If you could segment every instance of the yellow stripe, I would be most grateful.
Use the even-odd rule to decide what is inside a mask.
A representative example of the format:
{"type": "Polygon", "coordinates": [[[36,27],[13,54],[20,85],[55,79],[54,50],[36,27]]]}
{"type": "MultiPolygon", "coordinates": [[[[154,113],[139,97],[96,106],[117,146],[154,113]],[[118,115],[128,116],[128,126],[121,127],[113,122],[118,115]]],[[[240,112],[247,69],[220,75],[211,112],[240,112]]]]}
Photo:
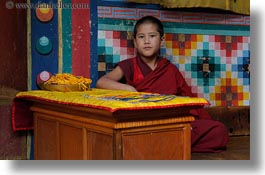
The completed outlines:
{"type": "Polygon", "coordinates": [[[86,91],[77,91],[61,92],[55,91],[35,90],[31,91],[19,92],[15,97],[26,98],[35,98],[43,100],[52,101],[59,103],[86,106],[91,106],[92,108],[96,108],[105,109],[110,111],[123,110],[128,110],[145,109],[175,107],[190,105],[206,105],[208,104],[207,100],[203,98],[187,97],[183,97],[171,95],[165,95],[155,94],[140,92],[132,92],[117,90],[95,89],[96,88],[86,91]]]}
{"type": "MultiPolygon", "coordinates": [[[[31,52],[31,10],[29,7],[27,10],[27,73],[28,71],[27,86],[28,86],[27,89],[30,90],[31,90],[32,79],[31,74],[32,73],[31,70],[32,61],[31,52]]],[[[31,148],[32,134],[29,132],[27,132],[27,138],[26,136],[27,142],[27,148],[26,146],[27,152],[27,159],[29,160],[30,158],[31,148]]],[[[30,0],[27,0],[27,4],[30,4],[30,0]]]]}
{"type": "MultiPolygon", "coordinates": [[[[63,57],[62,59],[62,9],[60,8],[58,8],[58,45],[59,43],[58,50],[58,73],[62,73],[62,63],[63,65],[62,61],[63,57]]],[[[58,0],[58,4],[61,4],[61,1],[63,0],[58,0]]]]}
{"type": "Polygon", "coordinates": [[[226,0],[226,10],[230,10],[230,0],[226,0]]]}

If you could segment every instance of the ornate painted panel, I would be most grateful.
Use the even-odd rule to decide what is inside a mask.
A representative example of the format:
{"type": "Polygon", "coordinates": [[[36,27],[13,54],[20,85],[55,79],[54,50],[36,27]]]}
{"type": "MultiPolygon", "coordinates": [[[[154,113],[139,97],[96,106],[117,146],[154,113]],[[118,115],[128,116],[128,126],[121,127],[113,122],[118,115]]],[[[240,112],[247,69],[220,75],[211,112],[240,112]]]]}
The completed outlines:
{"type": "Polygon", "coordinates": [[[166,57],[179,68],[187,82],[192,87],[192,92],[209,100],[212,106],[250,106],[250,16],[229,13],[199,12],[186,11],[175,9],[164,9],[156,5],[148,5],[131,3],[127,3],[123,0],[101,0],[97,1],[83,0],[54,0],[50,1],[46,0],[41,1],[33,0],[32,4],[44,3],[52,5],[57,4],[60,8],[53,8],[53,17],[50,21],[44,22],[38,19],[37,12],[35,8],[30,9],[31,24],[29,29],[31,54],[28,58],[29,77],[30,83],[32,89],[37,89],[35,82],[37,74],[44,70],[52,71],[52,73],[65,72],[88,77],[93,80],[92,87],[94,87],[98,78],[112,70],[116,63],[120,61],[134,56],[135,52],[133,44],[132,31],[136,20],[145,15],[152,15],[158,17],[164,24],[166,43],[161,49],[161,55],[166,57]],[[36,44],[41,39],[42,43],[51,42],[52,48],[50,52],[42,54],[44,50],[38,50],[36,44]]]}
{"type": "Polygon", "coordinates": [[[117,62],[134,56],[135,52],[133,44],[132,32],[135,21],[141,17],[147,15],[153,15],[159,18],[164,23],[166,43],[161,49],[161,55],[166,57],[179,68],[187,82],[192,88],[192,92],[196,94],[200,97],[204,97],[210,102],[212,106],[241,106],[250,105],[250,33],[249,29],[250,21],[249,16],[226,14],[203,13],[159,10],[136,8],[98,6],[98,73],[99,77],[112,70],[117,62]]]}

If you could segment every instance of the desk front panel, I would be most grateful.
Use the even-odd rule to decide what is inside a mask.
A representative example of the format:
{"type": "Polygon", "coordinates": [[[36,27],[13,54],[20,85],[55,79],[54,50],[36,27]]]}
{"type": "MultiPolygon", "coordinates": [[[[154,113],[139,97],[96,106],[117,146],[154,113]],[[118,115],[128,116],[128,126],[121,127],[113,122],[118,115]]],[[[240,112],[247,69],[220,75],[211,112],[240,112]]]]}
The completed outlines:
{"type": "Polygon", "coordinates": [[[48,105],[42,105],[35,103],[31,109],[33,111],[34,119],[35,155],[35,159],[41,159],[52,160],[56,159],[65,160],[108,160],[113,159],[142,160],[169,160],[190,159],[190,123],[194,118],[190,116],[179,116],[166,118],[156,116],[147,120],[130,120],[126,122],[120,122],[113,119],[109,121],[104,120],[106,117],[103,112],[101,117],[98,111],[96,117],[92,112],[87,109],[76,112],[69,112],[69,106],[61,105],[60,108],[51,107],[48,105]],[[62,108],[66,108],[64,113],[62,108]]]}

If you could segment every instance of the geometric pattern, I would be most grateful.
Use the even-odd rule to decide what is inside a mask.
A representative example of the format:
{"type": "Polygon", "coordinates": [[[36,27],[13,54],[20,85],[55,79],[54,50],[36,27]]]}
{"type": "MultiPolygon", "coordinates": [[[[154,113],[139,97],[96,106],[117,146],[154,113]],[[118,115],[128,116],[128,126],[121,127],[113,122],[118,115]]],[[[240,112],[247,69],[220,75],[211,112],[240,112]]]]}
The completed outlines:
{"type": "MultiPolygon", "coordinates": [[[[250,104],[250,72],[249,68],[250,64],[250,51],[249,44],[250,38],[245,36],[229,36],[207,35],[185,34],[179,34],[165,33],[166,42],[165,46],[161,48],[161,55],[167,57],[171,62],[177,66],[187,82],[192,88],[192,92],[196,94],[199,97],[204,97],[214,106],[244,106],[250,104]]],[[[112,70],[116,63],[122,60],[135,56],[135,51],[131,37],[132,32],[120,31],[98,31],[98,55],[99,65],[105,65],[98,68],[99,77],[112,70]]]]}
{"type": "MultiPolygon", "coordinates": [[[[230,18],[225,18],[228,16],[221,16],[219,21],[222,31],[221,33],[217,31],[213,34],[207,30],[200,29],[200,23],[204,24],[209,21],[194,21],[198,24],[191,30],[183,28],[177,32],[179,22],[190,24],[195,23],[188,17],[196,15],[189,13],[179,13],[176,15],[172,13],[169,14],[162,10],[154,10],[123,8],[122,14],[120,8],[110,7],[99,7],[99,18],[98,43],[98,78],[112,70],[117,62],[135,56],[135,52],[131,29],[134,21],[138,18],[147,14],[151,14],[160,18],[165,24],[165,44],[160,50],[160,54],[170,60],[173,64],[177,66],[188,84],[191,88],[193,93],[208,100],[212,106],[250,106],[250,36],[247,34],[248,28],[239,28],[235,30],[235,26],[246,26],[250,25],[249,16],[233,16],[230,18]],[[125,23],[127,28],[123,28],[125,23]],[[223,22],[221,19],[227,20],[223,22]],[[183,21],[178,21],[180,19],[183,21]]],[[[197,14],[202,15],[202,19],[210,19],[211,15],[207,13],[207,18],[205,18],[205,14],[197,14]]],[[[215,20],[208,20],[211,22],[215,20]]]]}
{"type": "Polygon", "coordinates": [[[227,13],[215,13],[213,14],[205,12],[206,13],[200,12],[201,13],[188,12],[184,12],[172,10],[161,10],[145,8],[140,8],[136,6],[136,8],[125,7],[125,6],[121,7],[108,5],[106,6],[98,6],[97,11],[98,9],[98,17],[101,18],[122,19],[130,19],[130,20],[134,19],[134,20],[145,15],[152,15],[158,17],[160,20],[168,22],[192,23],[196,23],[205,24],[209,23],[213,24],[234,25],[244,25],[249,26],[250,24],[250,16],[227,13]]]}
{"type": "Polygon", "coordinates": [[[233,36],[203,35],[198,35],[196,36],[192,35],[183,37],[188,41],[178,41],[179,36],[173,36],[178,34],[168,34],[171,36],[166,39],[174,39],[174,41],[166,41],[166,55],[171,61],[171,62],[177,66],[183,75],[187,82],[192,88],[192,92],[197,94],[197,96],[207,98],[213,106],[235,106],[250,105],[250,72],[249,68],[250,64],[249,37],[233,36]],[[224,98],[224,94],[228,95],[230,98],[224,98]],[[185,46],[185,49],[182,49],[181,46],[185,46]],[[174,42],[178,43],[172,44],[174,42]]]}
{"type": "Polygon", "coordinates": [[[218,106],[241,106],[250,105],[249,102],[250,99],[249,88],[248,86],[239,85],[238,79],[236,78],[227,78],[230,77],[230,72],[227,72],[227,77],[223,78],[221,78],[221,85],[216,85],[214,88],[214,93],[213,91],[210,95],[210,101],[215,101],[215,105],[218,106]]]}
{"type": "Polygon", "coordinates": [[[98,69],[99,77],[107,73],[113,69],[116,63],[129,57],[133,57],[135,55],[135,51],[132,36],[132,32],[120,31],[100,31],[99,29],[98,34],[98,61],[100,65],[105,65],[103,66],[99,66],[98,69]]]}

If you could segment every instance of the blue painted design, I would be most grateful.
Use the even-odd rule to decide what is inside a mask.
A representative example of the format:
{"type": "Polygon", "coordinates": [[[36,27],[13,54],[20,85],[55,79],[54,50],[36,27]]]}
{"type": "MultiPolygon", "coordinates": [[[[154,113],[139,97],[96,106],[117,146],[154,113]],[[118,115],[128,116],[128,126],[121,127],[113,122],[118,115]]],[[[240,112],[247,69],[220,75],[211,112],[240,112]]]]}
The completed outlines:
{"type": "Polygon", "coordinates": [[[209,93],[210,92],[209,87],[210,86],[205,86],[204,89],[204,93],[209,93]]]}
{"type": "Polygon", "coordinates": [[[99,37],[98,42],[98,46],[105,46],[105,39],[100,39],[99,37]]]}
{"type": "MultiPolygon", "coordinates": [[[[58,14],[57,10],[54,10],[54,16],[52,20],[46,23],[43,23],[38,20],[35,13],[35,9],[31,9],[31,42],[33,46],[39,38],[43,36],[47,36],[50,40],[53,45],[53,49],[52,50],[49,54],[45,55],[40,54],[36,49],[32,49],[32,53],[31,59],[32,65],[31,79],[32,83],[31,89],[38,89],[38,88],[35,82],[38,74],[43,71],[46,70],[54,74],[58,72],[58,14]]],[[[43,0],[42,3],[52,3],[57,4],[57,0],[43,0]]],[[[31,2],[37,5],[39,2],[38,0],[34,0],[31,2]]]]}
{"type": "MultiPolygon", "coordinates": [[[[171,95],[155,94],[143,94],[139,95],[129,94],[125,96],[124,95],[120,95],[112,96],[113,95],[107,96],[109,95],[100,97],[96,96],[87,94],[84,94],[83,97],[86,98],[93,98],[102,100],[107,101],[121,101],[133,104],[142,103],[150,103],[166,101],[170,101],[176,98],[176,96],[175,95],[171,95]]],[[[186,97],[181,97],[184,98],[188,98],[186,97]]]]}
{"type": "Polygon", "coordinates": [[[98,48],[97,44],[98,32],[98,13],[97,9],[98,5],[98,0],[90,0],[90,15],[91,25],[90,50],[90,78],[92,81],[91,88],[92,88],[96,87],[96,83],[98,79],[98,48]]]}
{"type": "MultiPolygon", "coordinates": [[[[247,77],[249,77],[249,74],[245,73],[244,74],[245,76],[243,79],[243,84],[244,86],[249,87],[250,83],[250,78],[244,78],[247,77]]],[[[244,91],[246,92],[250,92],[249,89],[248,91],[244,91]]]]}
{"type": "Polygon", "coordinates": [[[113,63],[118,63],[120,60],[120,56],[118,55],[113,55],[113,63]]]}

